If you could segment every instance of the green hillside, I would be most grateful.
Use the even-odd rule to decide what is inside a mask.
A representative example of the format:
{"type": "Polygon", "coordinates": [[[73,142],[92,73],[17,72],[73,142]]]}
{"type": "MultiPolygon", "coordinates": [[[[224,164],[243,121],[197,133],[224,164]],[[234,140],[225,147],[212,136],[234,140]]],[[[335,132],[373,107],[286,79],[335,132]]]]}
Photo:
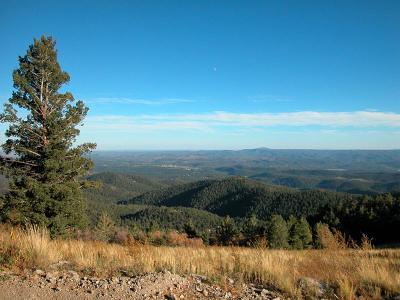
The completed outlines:
{"type": "Polygon", "coordinates": [[[146,177],[130,174],[104,172],[92,175],[87,178],[90,180],[100,182],[101,184],[100,188],[94,189],[89,189],[86,194],[89,201],[101,202],[105,202],[107,203],[120,201],[124,199],[128,199],[146,192],[164,187],[165,185],[158,181],[147,179],[146,177]]]}
{"type": "Polygon", "coordinates": [[[194,224],[197,230],[203,232],[209,229],[215,228],[222,223],[222,218],[214,214],[205,211],[192,208],[178,207],[161,207],[149,206],[134,213],[121,215],[121,220],[124,225],[137,225],[141,228],[167,230],[174,229],[179,231],[183,231],[185,226],[189,223],[194,224]]]}
{"type": "Polygon", "coordinates": [[[220,180],[209,180],[174,186],[145,193],[122,203],[153,205],[174,207],[177,206],[189,207],[206,210],[221,216],[229,215],[235,217],[244,217],[254,213],[260,219],[267,219],[273,214],[280,214],[285,217],[287,217],[292,214],[298,216],[310,216],[316,214],[318,209],[328,203],[341,201],[352,198],[351,195],[339,193],[315,190],[307,190],[303,191],[274,185],[269,185],[244,178],[238,177],[232,177],[220,180]]]}

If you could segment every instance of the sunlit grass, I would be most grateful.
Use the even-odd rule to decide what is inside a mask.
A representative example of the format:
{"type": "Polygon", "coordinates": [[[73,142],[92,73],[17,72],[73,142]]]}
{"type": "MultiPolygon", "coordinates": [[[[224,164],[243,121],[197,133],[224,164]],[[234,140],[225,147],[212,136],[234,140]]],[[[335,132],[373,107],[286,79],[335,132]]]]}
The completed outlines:
{"type": "Polygon", "coordinates": [[[110,276],[123,270],[134,274],[164,270],[182,274],[202,274],[214,280],[222,281],[228,277],[239,281],[255,283],[272,287],[295,297],[301,297],[296,283],[300,278],[311,277],[330,286],[341,299],[353,299],[361,295],[368,299],[379,299],[383,294],[392,295],[400,292],[400,250],[306,250],[302,251],[276,250],[230,247],[173,247],[141,245],[124,246],[116,244],[108,244],[103,242],[72,240],[51,240],[46,230],[32,227],[26,230],[11,228],[2,228],[0,235],[0,262],[4,265],[22,270],[28,268],[46,268],[50,265],[59,261],[69,261],[76,270],[93,272],[100,276],[110,276]]]}

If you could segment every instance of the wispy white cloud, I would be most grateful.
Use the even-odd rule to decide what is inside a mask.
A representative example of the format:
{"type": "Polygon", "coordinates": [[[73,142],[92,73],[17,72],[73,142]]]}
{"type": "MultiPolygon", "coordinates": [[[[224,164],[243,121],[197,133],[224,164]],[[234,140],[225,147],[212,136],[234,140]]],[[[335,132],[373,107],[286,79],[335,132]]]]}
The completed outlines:
{"type": "Polygon", "coordinates": [[[366,129],[382,127],[389,128],[400,128],[400,114],[391,112],[367,111],[341,112],[327,112],[307,111],[293,112],[271,113],[234,113],[222,111],[215,111],[217,112],[193,114],[165,114],[143,115],[130,116],[118,115],[92,116],[86,120],[86,127],[94,129],[127,130],[194,130],[211,131],[221,127],[244,128],[257,128],[279,126],[297,127],[316,126],[320,126],[332,130],[345,127],[366,129]]]}
{"type": "Polygon", "coordinates": [[[102,104],[120,104],[143,105],[166,105],[171,104],[190,103],[194,102],[194,100],[188,99],[174,98],[152,99],[133,98],[119,97],[101,97],[97,98],[93,98],[86,101],[89,103],[102,104]]]}

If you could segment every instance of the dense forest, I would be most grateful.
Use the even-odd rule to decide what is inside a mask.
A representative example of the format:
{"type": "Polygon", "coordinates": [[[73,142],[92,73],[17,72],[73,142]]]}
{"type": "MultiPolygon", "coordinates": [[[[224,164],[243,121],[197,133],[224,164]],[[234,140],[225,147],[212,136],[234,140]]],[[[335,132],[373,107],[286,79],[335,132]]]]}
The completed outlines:
{"type": "Polygon", "coordinates": [[[173,186],[158,190],[151,191],[135,197],[128,201],[122,201],[122,203],[170,206],[176,206],[191,207],[208,211],[222,216],[243,217],[254,215],[261,220],[265,220],[269,218],[274,214],[279,214],[286,218],[291,215],[308,217],[316,214],[319,208],[329,203],[335,203],[349,200],[354,196],[347,194],[316,190],[300,190],[274,185],[270,185],[240,177],[229,177],[229,178],[218,180],[209,180],[173,186]]]}

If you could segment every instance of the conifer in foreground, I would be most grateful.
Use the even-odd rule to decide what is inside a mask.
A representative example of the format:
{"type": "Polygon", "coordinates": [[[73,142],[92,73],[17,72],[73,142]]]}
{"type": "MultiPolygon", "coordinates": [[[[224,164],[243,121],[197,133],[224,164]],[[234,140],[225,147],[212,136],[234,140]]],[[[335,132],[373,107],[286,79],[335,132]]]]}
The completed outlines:
{"type": "Polygon", "coordinates": [[[78,146],[74,146],[76,138],[79,134],[77,127],[84,119],[88,110],[82,101],[76,101],[70,92],[60,93],[60,88],[70,80],[69,75],[62,70],[57,60],[57,53],[55,47],[55,41],[50,37],[43,36],[30,46],[25,56],[19,58],[19,68],[13,72],[14,90],[12,96],[4,106],[4,111],[0,116],[0,122],[9,124],[6,134],[7,139],[2,146],[5,155],[1,157],[1,170],[8,177],[10,186],[9,191],[4,197],[1,215],[3,220],[16,224],[32,223],[48,227],[53,235],[58,235],[63,233],[68,229],[84,226],[86,222],[85,209],[85,201],[82,190],[90,184],[82,178],[92,168],[93,162],[83,155],[89,152],[97,146],[91,142],[78,146]]]}

